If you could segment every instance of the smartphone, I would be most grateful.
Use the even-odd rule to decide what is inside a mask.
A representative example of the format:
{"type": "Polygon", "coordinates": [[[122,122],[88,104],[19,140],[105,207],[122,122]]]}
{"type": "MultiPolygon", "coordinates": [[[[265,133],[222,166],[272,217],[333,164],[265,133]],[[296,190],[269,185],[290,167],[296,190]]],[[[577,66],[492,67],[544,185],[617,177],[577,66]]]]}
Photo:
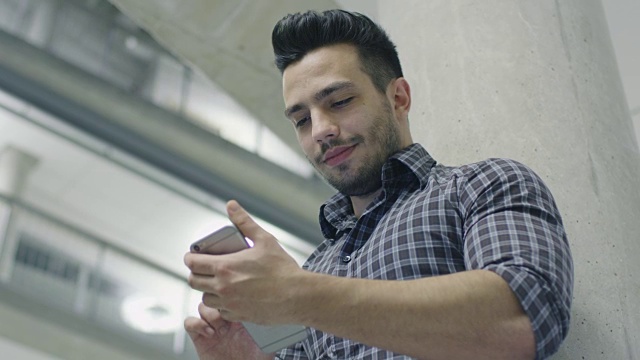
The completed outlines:
{"type": "MultiPolygon", "coordinates": [[[[272,353],[301,341],[307,338],[306,327],[299,325],[285,325],[265,326],[247,322],[242,322],[246,329],[255,342],[264,353],[272,353]]],[[[218,255],[226,254],[236,252],[250,247],[242,233],[233,224],[222,228],[193,243],[190,247],[191,253],[200,253],[218,255]]]]}

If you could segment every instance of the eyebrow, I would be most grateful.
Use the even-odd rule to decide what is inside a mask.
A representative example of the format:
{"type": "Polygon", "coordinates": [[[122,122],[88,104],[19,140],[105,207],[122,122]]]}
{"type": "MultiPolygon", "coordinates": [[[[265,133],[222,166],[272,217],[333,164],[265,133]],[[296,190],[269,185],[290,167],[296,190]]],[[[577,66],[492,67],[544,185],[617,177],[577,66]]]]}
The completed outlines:
{"type": "MultiPolygon", "coordinates": [[[[346,81],[342,81],[333,83],[314,94],[313,99],[318,102],[329,96],[337,91],[347,89],[354,88],[355,86],[352,82],[346,81]]],[[[288,118],[294,113],[299,111],[307,107],[300,103],[293,105],[285,110],[284,114],[288,118]]]]}

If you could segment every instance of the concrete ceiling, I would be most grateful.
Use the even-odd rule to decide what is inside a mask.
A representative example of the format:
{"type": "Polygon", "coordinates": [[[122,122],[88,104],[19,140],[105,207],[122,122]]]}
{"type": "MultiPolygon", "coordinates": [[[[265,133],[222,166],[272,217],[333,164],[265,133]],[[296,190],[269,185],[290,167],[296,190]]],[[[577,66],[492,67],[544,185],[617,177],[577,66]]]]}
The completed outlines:
{"type": "Polygon", "coordinates": [[[274,65],[270,39],[272,26],[287,13],[315,9],[326,9],[339,7],[334,1],[326,0],[284,1],[253,1],[249,0],[237,1],[207,1],[191,0],[187,1],[167,0],[150,2],[143,0],[111,0],[113,4],[156,39],[162,45],[177,56],[198,67],[229,94],[233,96],[257,118],[264,122],[271,130],[293,149],[299,149],[291,126],[283,114],[280,75],[274,65]]]}

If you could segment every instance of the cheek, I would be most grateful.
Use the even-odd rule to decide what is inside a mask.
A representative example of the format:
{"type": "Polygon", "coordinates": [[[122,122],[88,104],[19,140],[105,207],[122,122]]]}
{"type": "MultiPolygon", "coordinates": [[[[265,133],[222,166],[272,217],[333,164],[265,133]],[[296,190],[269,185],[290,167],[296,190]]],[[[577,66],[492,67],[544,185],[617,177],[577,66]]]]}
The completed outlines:
{"type": "Polygon", "coordinates": [[[297,139],[300,146],[303,152],[308,156],[312,156],[314,151],[314,142],[310,134],[306,134],[298,132],[297,135],[297,139]]]}

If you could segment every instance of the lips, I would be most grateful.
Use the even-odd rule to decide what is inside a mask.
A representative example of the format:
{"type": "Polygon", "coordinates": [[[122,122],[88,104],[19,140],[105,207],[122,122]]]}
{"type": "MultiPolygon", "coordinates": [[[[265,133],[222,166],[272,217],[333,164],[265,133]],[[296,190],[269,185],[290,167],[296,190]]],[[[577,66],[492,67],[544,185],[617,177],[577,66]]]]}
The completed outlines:
{"type": "Polygon", "coordinates": [[[334,166],[338,165],[347,159],[351,154],[356,146],[355,144],[351,146],[341,146],[332,148],[327,151],[324,156],[323,161],[325,163],[329,166],[334,166]]]}

